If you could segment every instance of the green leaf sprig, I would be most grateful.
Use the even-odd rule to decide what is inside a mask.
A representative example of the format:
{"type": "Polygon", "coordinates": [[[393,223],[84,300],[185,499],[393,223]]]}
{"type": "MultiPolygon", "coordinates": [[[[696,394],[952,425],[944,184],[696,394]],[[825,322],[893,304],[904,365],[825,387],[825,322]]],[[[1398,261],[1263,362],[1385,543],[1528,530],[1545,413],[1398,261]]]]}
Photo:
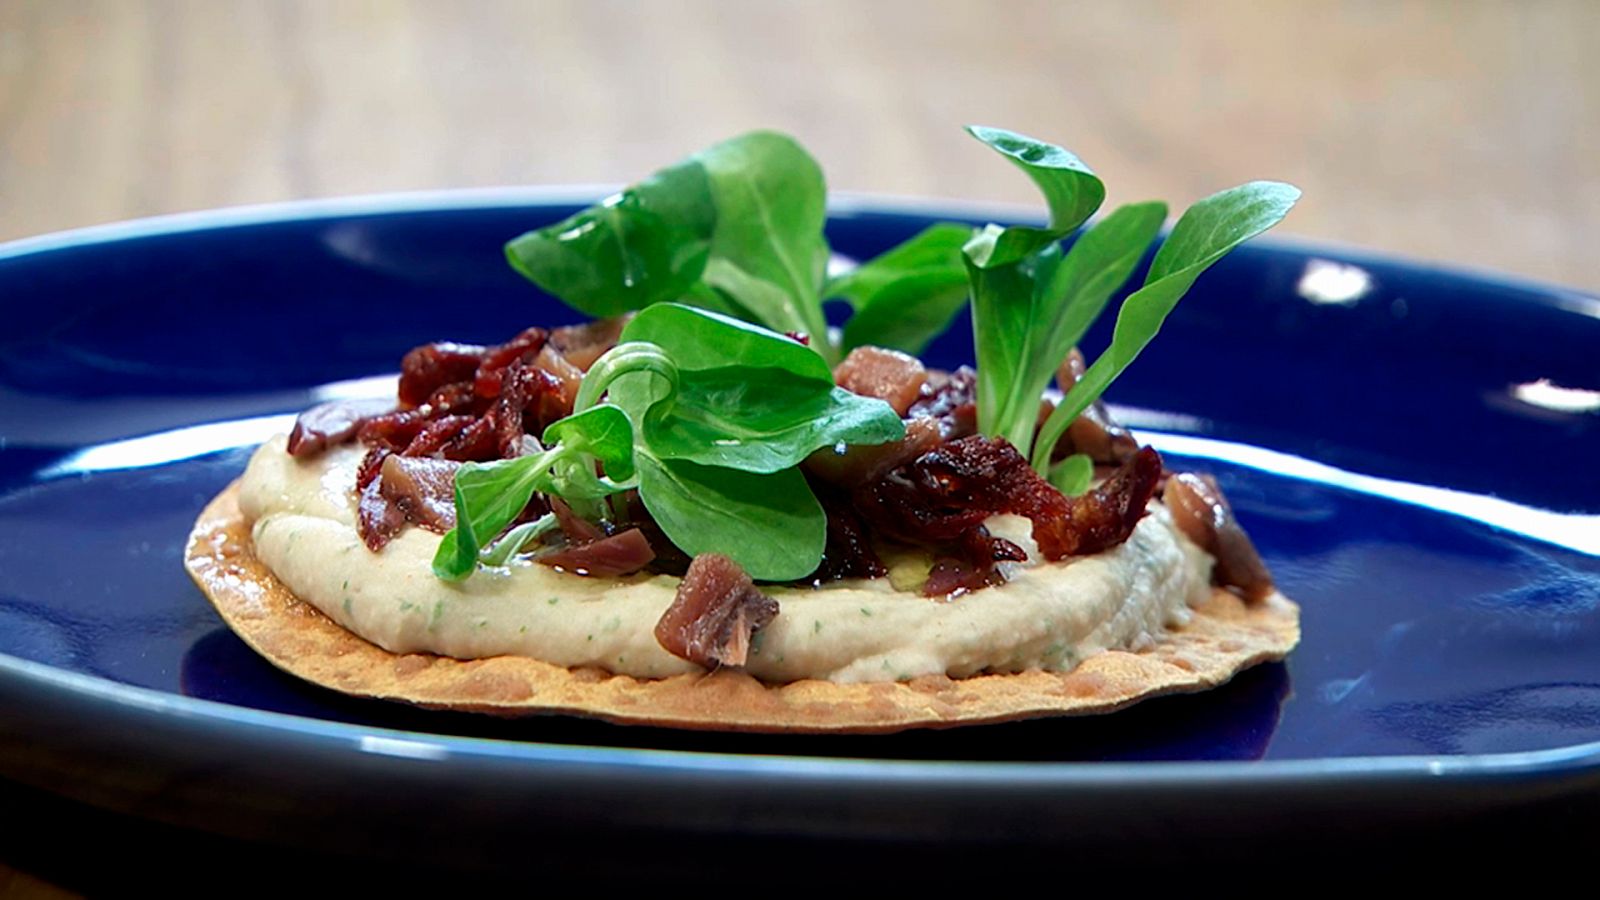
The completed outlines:
{"type": "Polygon", "coordinates": [[[656,303],[641,311],[623,330],[620,343],[597,360],[583,380],[573,415],[552,424],[545,433],[546,450],[516,459],[463,465],[454,483],[457,525],[443,540],[432,565],[438,577],[454,580],[469,576],[481,563],[504,563],[510,555],[491,542],[524,511],[535,493],[556,495],[573,504],[588,503],[603,516],[603,498],[633,488],[667,537],[688,555],[716,551],[731,557],[756,579],[779,581],[803,578],[819,565],[826,537],[826,516],[797,466],[822,446],[887,443],[904,437],[904,423],[886,403],[835,388],[829,368],[817,354],[786,336],[714,312],[673,303],[656,303]]]}
{"type": "Polygon", "coordinates": [[[966,226],[936,225],[839,279],[827,281],[826,187],[820,166],[791,136],[758,130],[719,143],[563,221],[518,236],[505,245],[506,256],[514,269],[569,305],[593,317],[610,316],[664,302],[685,302],[781,332],[805,332],[813,350],[831,365],[852,347],[869,344],[916,353],[946,328],[965,302],[966,289],[961,247],[971,232],[966,226]],[[848,302],[855,313],[838,340],[829,332],[822,302],[835,296],[848,302]]]}
{"type": "MultiPolygon", "coordinates": [[[[1277,182],[1255,181],[1215,194],[1196,203],[1185,212],[1157,253],[1141,288],[1125,299],[1119,310],[1110,347],[1092,364],[1040,428],[1031,462],[1042,471],[1047,466],[1052,448],[1075,419],[1097,399],[1155,337],[1166,317],[1202,273],[1239,244],[1269,229],[1284,218],[1301,195],[1297,187],[1277,182]]],[[[1058,364],[1081,335],[1079,331],[1056,359],[1058,364]]],[[[1114,218],[1109,216],[1096,230],[1114,218]]]]}
{"type": "Polygon", "coordinates": [[[825,185],[820,167],[791,137],[771,132],[751,132],[713,146],[555,224],[518,236],[504,248],[512,267],[547,291],[593,317],[639,311],[610,350],[586,374],[572,416],[549,426],[545,449],[523,458],[463,466],[456,479],[457,527],[444,538],[433,566],[441,578],[462,579],[482,564],[502,564],[553,523],[548,518],[519,526],[496,541],[538,493],[559,496],[591,519],[607,515],[607,497],[633,488],[672,542],[687,553],[726,552],[760,580],[790,580],[815,570],[825,542],[826,519],[797,466],[819,447],[897,441],[905,429],[888,405],[835,388],[829,368],[853,347],[873,345],[917,353],[946,328],[970,297],[977,360],[979,431],[1011,441],[1061,490],[1078,494],[1093,480],[1093,462],[1080,454],[1050,467],[1050,452],[1070,424],[1132,363],[1202,272],[1239,244],[1280,222],[1299,197],[1298,189],[1277,182],[1252,182],[1199,201],[1181,217],[1156,255],[1142,285],[1120,307],[1111,343],[1041,426],[1039,400],[1062,361],[1136,269],[1166,220],[1167,206],[1159,202],[1127,204],[1083,228],[1105,200],[1105,185],[1086,164],[1061,147],[1002,129],[971,126],[968,133],[1005,157],[1039,187],[1050,214],[1045,227],[935,225],[849,272],[829,280],[825,185]],[[853,314],[837,336],[829,332],[822,301],[843,299],[853,314]],[[781,333],[806,332],[809,349],[781,333]],[[1068,250],[1060,242],[1082,229],[1068,250]]]}
{"type": "MultiPolygon", "coordinates": [[[[1040,398],[1057,368],[1135,269],[1165,221],[1166,205],[1157,201],[1125,205],[1094,223],[1063,253],[1060,240],[1079,228],[1098,208],[1105,195],[1103,183],[1079,159],[1060,147],[999,128],[969,127],[970,134],[1003,155],[1032,179],[1045,197],[1050,214],[1048,227],[990,225],[973,236],[963,247],[972,299],[972,316],[978,366],[978,425],[983,434],[1005,438],[1025,453],[1041,476],[1050,474],[1050,453],[1073,420],[1091,405],[1152,340],[1165,319],[1199,275],[1237,245],[1273,226],[1286,215],[1301,194],[1293,185],[1258,180],[1205,198],[1184,213],[1158,252],[1142,287],[1120,305],[1111,346],[1099,357],[1042,426],[1038,425],[1040,398]]],[[[1079,487],[1085,471],[1081,462],[1055,477],[1062,486],[1079,487]]]]}
{"type": "MultiPolygon", "coordinates": [[[[615,406],[600,404],[552,424],[546,437],[558,442],[541,451],[516,458],[486,463],[466,463],[457,471],[454,483],[455,527],[444,536],[432,562],[433,573],[444,580],[460,580],[476,571],[481,555],[510,524],[522,514],[536,493],[587,500],[628,489],[629,483],[609,480],[614,477],[626,479],[633,474],[632,427],[625,413],[615,406]],[[607,474],[604,478],[594,473],[595,462],[601,463],[607,474]]],[[[504,563],[499,554],[491,553],[489,563],[504,563]]]]}

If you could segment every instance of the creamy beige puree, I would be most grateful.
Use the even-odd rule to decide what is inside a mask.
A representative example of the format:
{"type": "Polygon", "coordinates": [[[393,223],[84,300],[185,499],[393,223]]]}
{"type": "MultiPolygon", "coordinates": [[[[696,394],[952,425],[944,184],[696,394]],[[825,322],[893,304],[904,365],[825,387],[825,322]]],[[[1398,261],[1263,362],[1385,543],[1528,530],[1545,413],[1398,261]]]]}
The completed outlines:
{"type": "MultiPolygon", "coordinates": [[[[363,449],[348,445],[303,463],[287,455],[282,435],[257,450],[244,477],[240,504],[252,526],[257,555],[293,592],[350,630],[394,653],[429,651],[458,658],[523,655],[566,666],[593,665],[637,677],[665,676],[699,669],[659,647],[652,630],[674,595],[678,579],[668,576],[589,578],[522,561],[450,584],[434,577],[429,566],[440,537],[411,526],[378,553],[368,551],[355,531],[354,477],[363,449]]],[[[1103,649],[1144,647],[1164,628],[1188,620],[1188,606],[1207,597],[1212,559],[1176,532],[1165,509],[1154,502],[1128,542],[1100,555],[1058,563],[1038,563],[1027,520],[1007,515],[990,520],[990,528],[1028,550],[1029,562],[1010,565],[1008,583],[942,602],[892,588],[888,579],[844,581],[818,589],[765,587],[782,611],[758,636],[747,670],[774,682],[816,677],[841,682],[896,680],[934,673],[962,677],[986,671],[1069,670],[1085,657],[1103,649]]]]}

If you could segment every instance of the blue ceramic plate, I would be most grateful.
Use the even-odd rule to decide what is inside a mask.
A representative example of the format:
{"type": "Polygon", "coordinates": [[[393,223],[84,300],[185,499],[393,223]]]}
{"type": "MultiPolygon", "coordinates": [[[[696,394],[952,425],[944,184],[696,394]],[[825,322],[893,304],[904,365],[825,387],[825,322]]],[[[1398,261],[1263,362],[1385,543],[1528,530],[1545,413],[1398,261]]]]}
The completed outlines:
{"type": "MultiPolygon", "coordinates": [[[[0,247],[0,763],[9,777],[116,808],[253,834],[291,817],[340,815],[366,822],[424,808],[435,820],[561,827],[941,839],[973,834],[1067,836],[1089,821],[1126,830],[1171,828],[1225,796],[1246,831],[1283,812],[1495,809],[1537,797],[1579,796],[1600,774],[1600,299],[1578,293],[1299,244],[1255,241],[1204,276],[1148,353],[1112,391],[1125,420],[1182,466],[1214,470],[1287,594],[1303,605],[1304,642],[1285,664],[1260,667],[1209,693],[1157,700],[1118,715],[878,737],[798,738],[688,734],[553,718],[505,722],[346,699],[277,673],[225,629],[179,564],[184,538],[202,504],[242,471],[249,449],[318,398],[369,393],[408,347],[437,338],[497,342],[528,324],[558,324],[575,318],[503,265],[502,241],[574,210],[572,194],[492,192],[306,204],[175,217],[40,238],[0,247]]],[[[855,199],[837,204],[828,233],[838,253],[867,258],[938,219],[984,220],[993,212],[855,199]]],[[[930,350],[934,365],[970,362],[970,334],[963,321],[930,350]]],[[[1087,343],[1104,345],[1108,322],[1087,343]]]]}

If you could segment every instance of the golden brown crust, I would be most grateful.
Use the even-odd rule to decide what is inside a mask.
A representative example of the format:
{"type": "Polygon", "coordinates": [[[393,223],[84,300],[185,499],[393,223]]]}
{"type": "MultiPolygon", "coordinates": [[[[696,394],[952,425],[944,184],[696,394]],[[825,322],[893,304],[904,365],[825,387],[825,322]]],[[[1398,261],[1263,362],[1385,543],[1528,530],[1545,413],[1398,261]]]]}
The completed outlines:
{"type": "Polygon", "coordinates": [[[425,707],[477,711],[509,716],[562,712],[624,723],[707,730],[804,733],[876,733],[919,727],[947,727],[1039,717],[1110,712],[1158,695],[1199,691],[1217,686],[1251,665],[1283,658],[1299,640],[1298,607],[1279,593],[1251,605],[1220,589],[1197,610],[1189,626],[1171,632],[1147,652],[1106,651],[1091,657],[1069,673],[1034,672],[966,678],[924,677],[901,683],[839,684],[814,679],[772,686],[736,670],[644,680],[591,668],[565,668],[522,656],[463,661],[429,654],[395,655],[363,640],[293,596],[253,554],[248,525],[237,507],[237,482],[215,498],[200,515],[186,549],[186,567],[232,629],[253,648],[284,671],[345,694],[401,701],[425,707]]]}

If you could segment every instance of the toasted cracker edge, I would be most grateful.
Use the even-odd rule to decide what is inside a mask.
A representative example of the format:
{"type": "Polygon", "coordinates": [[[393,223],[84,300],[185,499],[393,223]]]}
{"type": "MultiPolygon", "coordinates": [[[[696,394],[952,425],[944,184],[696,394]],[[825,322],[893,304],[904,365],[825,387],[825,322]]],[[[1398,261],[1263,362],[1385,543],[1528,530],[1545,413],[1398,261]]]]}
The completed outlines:
{"type": "Polygon", "coordinates": [[[1298,606],[1280,594],[1249,604],[1220,588],[1197,609],[1188,625],[1168,632],[1147,652],[1104,651],[1066,673],[1038,671],[957,679],[931,675],[904,682],[841,684],[816,679],[768,685],[736,669],[645,680],[589,667],[568,668],[521,656],[463,660],[429,654],[393,654],[358,637],[296,597],[254,555],[248,525],[238,507],[236,481],[205,506],[184,552],[186,568],[230,628],[253,649],[290,674],[345,694],[404,702],[420,706],[515,716],[561,713],[626,723],[690,729],[782,733],[882,733],[914,728],[941,728],[1048,716],[1104,714],[1156,696],[1202,691],[1219,685],[1250,666],[1283,658],[1299,641],[1298,606]]]}

